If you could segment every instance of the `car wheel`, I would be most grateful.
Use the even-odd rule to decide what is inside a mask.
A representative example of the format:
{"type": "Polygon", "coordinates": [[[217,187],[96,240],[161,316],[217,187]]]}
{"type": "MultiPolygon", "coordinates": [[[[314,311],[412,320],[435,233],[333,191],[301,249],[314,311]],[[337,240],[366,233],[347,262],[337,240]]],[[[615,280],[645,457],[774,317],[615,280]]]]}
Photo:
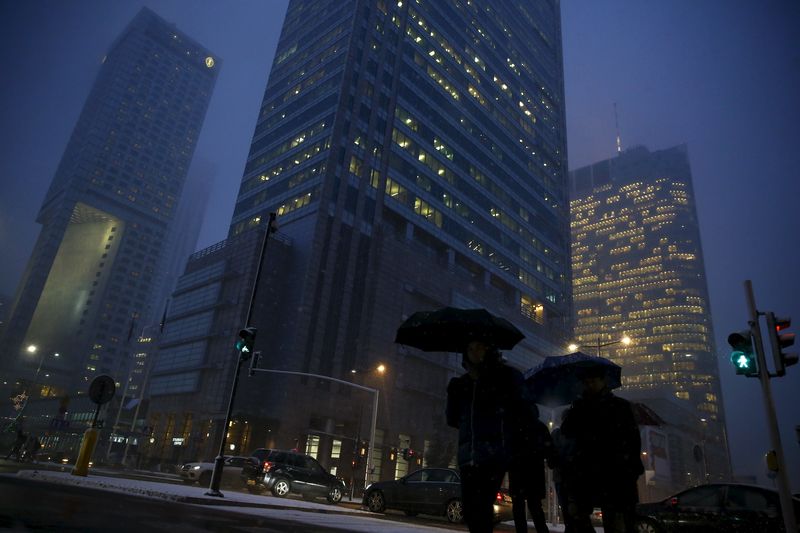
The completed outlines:
{"type": "Polygon", "coordinates": [[[449,522],[454,523],[461,523],[463,520],[463,507],[462,503],[460,499],[453,499],[447,503],[446,510],[446,516],[449,522]]]}
{"type": "Polygon", "coordinates": [[[272,492],[274,496],[281,497],[286,497],[290,490],[290,486],[288,481],[284,479],[278,479],[274,484],[272,488],[272,492]]]}
{"type": "Polygon", "coordinates": [[[372,512],[381,513],[385,510],[385,500],[384,496],[382,492],[378,490],[371,492],[368,496],[367,501],[367,505],[368,509],[372,512]]]}
{"type": "Polygon", "coordinates": [[[343,495],[341,487],[337,486],[331,487],[327,496],[328,502],[335,504],[339,503],[342,499],[343,495]]]}
{"type": "Polygon", "coordinates": [[[638,533],[662,533],[662,529],[653,521],[645,519],[641,519],[637,522],[635,532],[638,533]]]}
{"type": "Polygon", "coordinates": [[[202,486],[208,487],[210,484],[212,475],[211,472],[205,472],[200,475],[198,482],[202,486]]]}

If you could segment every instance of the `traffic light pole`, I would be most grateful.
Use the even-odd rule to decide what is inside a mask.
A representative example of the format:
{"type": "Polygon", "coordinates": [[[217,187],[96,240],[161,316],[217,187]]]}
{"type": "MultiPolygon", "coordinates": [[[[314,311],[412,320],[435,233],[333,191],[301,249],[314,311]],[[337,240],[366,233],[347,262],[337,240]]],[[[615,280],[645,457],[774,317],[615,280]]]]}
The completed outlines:
{"type": "Polygon", "coordinates": [[[778,486],[779,497],[786,531],[797,531],[797,524],[795,518],[794,509],[788,477],[786,469],[786,464],[781,442],[777,418],[771,391],[770,377],[766,362],[759,322],[759,313],[756,306],[751,280],[744,281],[749,314],[749,322],[754,342],[759,372],[758,374],[763,394],[771,445],[777,456],[778,466],[776,481],[778,486]]]}
{"type": "MultiPolygon", "coordinates": [[[[237,362],[234,374],[232,387],[224,424],[221,429],[221,433],[219,452],[216,458],[209,489],[205,494],[210,496],[225,497],[219,490],[225,460],[224,455],[228,429],[231,421],[232,409],[238,384],[239,375],[243,361],[242,352],[237,350],[237,362]]],[[[274,227],[276,216],[274,212],[269,214],[267,225],[262,242],[256,269],[254,281],[245,321],[244,328],[248,327],[251,318],[263,263],[269,237],[274,227]]]]}

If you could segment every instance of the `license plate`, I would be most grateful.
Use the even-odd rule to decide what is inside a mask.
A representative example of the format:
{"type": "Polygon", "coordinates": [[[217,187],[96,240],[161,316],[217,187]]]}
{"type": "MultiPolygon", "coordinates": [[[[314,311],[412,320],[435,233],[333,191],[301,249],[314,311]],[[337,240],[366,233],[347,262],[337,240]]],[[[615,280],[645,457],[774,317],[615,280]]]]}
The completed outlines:
{"type": "Polygon", "coordinates": [[[250,479],[247,480],[247,485],[255,485],[257,481],[250,479]]]}

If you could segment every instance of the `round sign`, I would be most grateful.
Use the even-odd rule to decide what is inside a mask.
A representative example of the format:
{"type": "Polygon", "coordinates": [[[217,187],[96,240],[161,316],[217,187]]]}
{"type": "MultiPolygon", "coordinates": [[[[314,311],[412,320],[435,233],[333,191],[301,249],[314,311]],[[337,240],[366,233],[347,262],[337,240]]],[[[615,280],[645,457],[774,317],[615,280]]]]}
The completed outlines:
{"type": "Polygon", "coordinates": [[[115,393],[116,386],[114,381],[109,375],[102,375],[95,378],[92,382],[89,389],[89,396],[92,402],[101,405],[111,400],[115,393]]]}

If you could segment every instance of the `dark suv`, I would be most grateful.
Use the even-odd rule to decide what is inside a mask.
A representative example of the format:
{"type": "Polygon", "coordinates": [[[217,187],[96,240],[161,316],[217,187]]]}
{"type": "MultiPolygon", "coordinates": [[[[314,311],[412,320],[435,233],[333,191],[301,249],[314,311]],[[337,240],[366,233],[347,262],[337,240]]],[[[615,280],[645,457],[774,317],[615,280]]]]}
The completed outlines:
{"type": "Polygon", "coordinates": [[[284,497],[290,493],[298,493],[304,498],[309,499],[317,497],[324,497],[331,503],[338,503],[342,498],[345,489],[343,481],[327,472],[315,459],[307,455],[295,452],[262,448],[255,450],[249,460],[243,468],[242,473],[246,487],[252,492],[257,492],[265,489],[271,491],[274,496],[284,497]]]}

